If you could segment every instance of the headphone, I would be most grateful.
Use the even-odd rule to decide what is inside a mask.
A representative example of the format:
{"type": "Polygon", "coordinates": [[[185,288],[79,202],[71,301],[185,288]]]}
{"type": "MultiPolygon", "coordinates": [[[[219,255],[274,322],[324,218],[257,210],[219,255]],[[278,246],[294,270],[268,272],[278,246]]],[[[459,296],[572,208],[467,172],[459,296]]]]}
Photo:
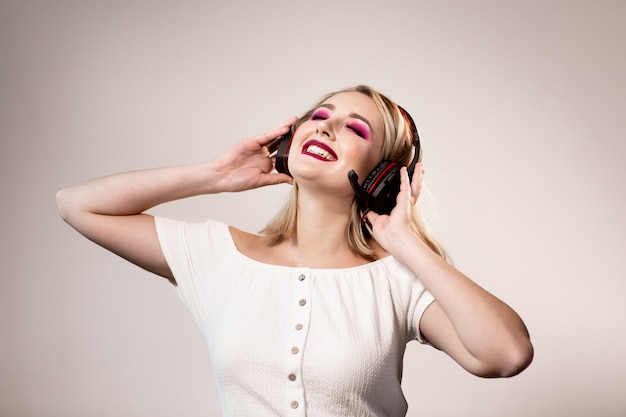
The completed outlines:
{"type": "MultiPolygon", "coordinates": [[[[361,185],[358,181],[359,177],[355,170],[350,170],[347,175],[353,189],[363,210],[371,210],[379,214],[389,214],[396,204],[396,199],[400,189],[400,170],[403,165],[390,160],[382,160],[367,176],[361,185]]],[[[295,124],[288,133],[277,139],[278,145],[276,153],[275,167],[278,172],[291,175],[288,169],[288,156],[295,130],[295,124]]],[[[399,110],[411,129],[412,143],[414,150],[413,158],[407,168],[410,180],[413,176],[415,166],[421,159],[421,151],[420,140],[414,120],[406,110],[399,106],[399,110]]]]}

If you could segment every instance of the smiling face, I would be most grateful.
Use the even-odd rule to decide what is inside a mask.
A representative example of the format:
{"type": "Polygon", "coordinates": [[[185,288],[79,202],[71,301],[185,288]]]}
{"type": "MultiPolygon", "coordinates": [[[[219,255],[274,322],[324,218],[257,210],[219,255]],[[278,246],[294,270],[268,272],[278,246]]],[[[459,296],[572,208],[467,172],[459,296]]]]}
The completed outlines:
{"type": "Polygon", "coordinates": [[[342,92],[328,98],[310,113],[309,118],[302,123],[295,132],[289,156],[289,169],[295,179],[301,183],[312,180],[331,189],[344,190],[351,193],[351,188],[346,174],[353,169],[363,178],[370,172],[381,159],[384,133],[383,119],[374,101],[369,97],[359,92],[342,92]]]}

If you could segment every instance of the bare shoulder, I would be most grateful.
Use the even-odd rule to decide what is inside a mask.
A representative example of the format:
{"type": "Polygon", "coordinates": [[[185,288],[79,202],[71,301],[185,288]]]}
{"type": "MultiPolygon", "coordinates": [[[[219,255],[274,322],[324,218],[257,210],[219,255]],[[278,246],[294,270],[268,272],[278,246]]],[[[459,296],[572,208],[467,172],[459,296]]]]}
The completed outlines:
{"type": "MultiPolygon", "coordinates": [[[[310,267],[329,268],[343,268],[365,264],[373,260],[362,258],[352,253],[348,256],[337,255],[331,259],[317,257],[315,261],[311,261],[311,256],[302,256],[294,246],[287,242],[282,242],[276,245],[270,245],[263,236],[243,231],[232,226],[228,226],[233,241],[237,249],[242,255],[259,262],[268,264],[293,267],[306,265],[310,267]]],[[[372,239],[369,243],[373,250],[375,259],[382,259],[391,255],[382,246],[372,239]]]]}
{"type": "Polygon", "coordinates": [[[255,243],[256,245],[261,238],[261,237],[257,235],[243,231],[233,226],[228,226],[231,236],[237,248],[241,251],[249,247],[254,247],[255,243]]]}
{"type": "Polygon", "coordinates": [[[265,263],[272,263],[272,253],[274,252],[262,236],[244,231],[229,225],[229,229],[233,241],[238,251],[243,255],[249,258],[265,263]]]}

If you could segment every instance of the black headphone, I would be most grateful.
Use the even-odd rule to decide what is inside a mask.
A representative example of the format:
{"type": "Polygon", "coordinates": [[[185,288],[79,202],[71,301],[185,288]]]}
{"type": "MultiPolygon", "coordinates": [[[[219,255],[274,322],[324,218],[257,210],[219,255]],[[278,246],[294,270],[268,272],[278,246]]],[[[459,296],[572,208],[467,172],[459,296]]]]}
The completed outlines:
{"type": "MultiPolygon", "coordinates": [[[[382,160],[368,175],[361,185],[358,181],[359,177],[355,170],[350,170],[347,175],[363,210],[369,209],[379,214],[389,214],[396,204],[396,199],[400,189],[400,171],[402,164],[389,160],[382,160]]],[[[278,172],[291,175],[288,169],[288,156],[296,125],[294,125],[288,133],[277,139],[278,145],[276,154],[275,167],[278,172]]],[[[421,149],[419,136],[413,119],[407,111],[398,106],[406,121],[410,126],[414,151],[413,159],[407,167],[409,178],[412,179],[415,167],[421,158],[421,149]]]]}

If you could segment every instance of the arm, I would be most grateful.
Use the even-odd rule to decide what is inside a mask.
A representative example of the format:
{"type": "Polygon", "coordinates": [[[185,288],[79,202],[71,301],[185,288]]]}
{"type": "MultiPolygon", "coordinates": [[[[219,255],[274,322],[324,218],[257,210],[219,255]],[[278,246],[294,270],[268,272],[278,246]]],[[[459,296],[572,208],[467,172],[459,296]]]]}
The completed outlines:
{"type": "Polygon", "coordinates": [[[444,351],[471,373],[485,377],[500,377],[513,376],[527,367],[532,360],[533,350],[526,327],[519,316],[507,305],[483,289],[436,254],[417,236],[408,229],[409,212],[413,207],[419,194],[423,172],[420,164],[419,169],[420,175],[415,175],[411,185],[403,168],[401,189],[396,206],[388,217],[369,212],[368,219],[372,225],[375,239],[389,252],[412,271],[424,284],[436,299],[427,309],[421,319],[420,329],[425,338],[436,347],[444,351]]]}
{"type": "Polygon", "coordinates": [[[214,161],[204,163],[123,173],[93,180],[59,191],[56,196],[57,206],[61,217],[79,232],[89,239],[135,264],[158,275],[173,280],[172,274],[165,260],[159,244],[153,217],[142,212],[166,202],[198,195],[241,191],[268,185],[292,181],[290,177],[283,174],[271,173],[274,164],[266,146],[278,136],[287,132],[294,119],[290,120],[264,134],[245,140],[227,151],[214,161]]]}

